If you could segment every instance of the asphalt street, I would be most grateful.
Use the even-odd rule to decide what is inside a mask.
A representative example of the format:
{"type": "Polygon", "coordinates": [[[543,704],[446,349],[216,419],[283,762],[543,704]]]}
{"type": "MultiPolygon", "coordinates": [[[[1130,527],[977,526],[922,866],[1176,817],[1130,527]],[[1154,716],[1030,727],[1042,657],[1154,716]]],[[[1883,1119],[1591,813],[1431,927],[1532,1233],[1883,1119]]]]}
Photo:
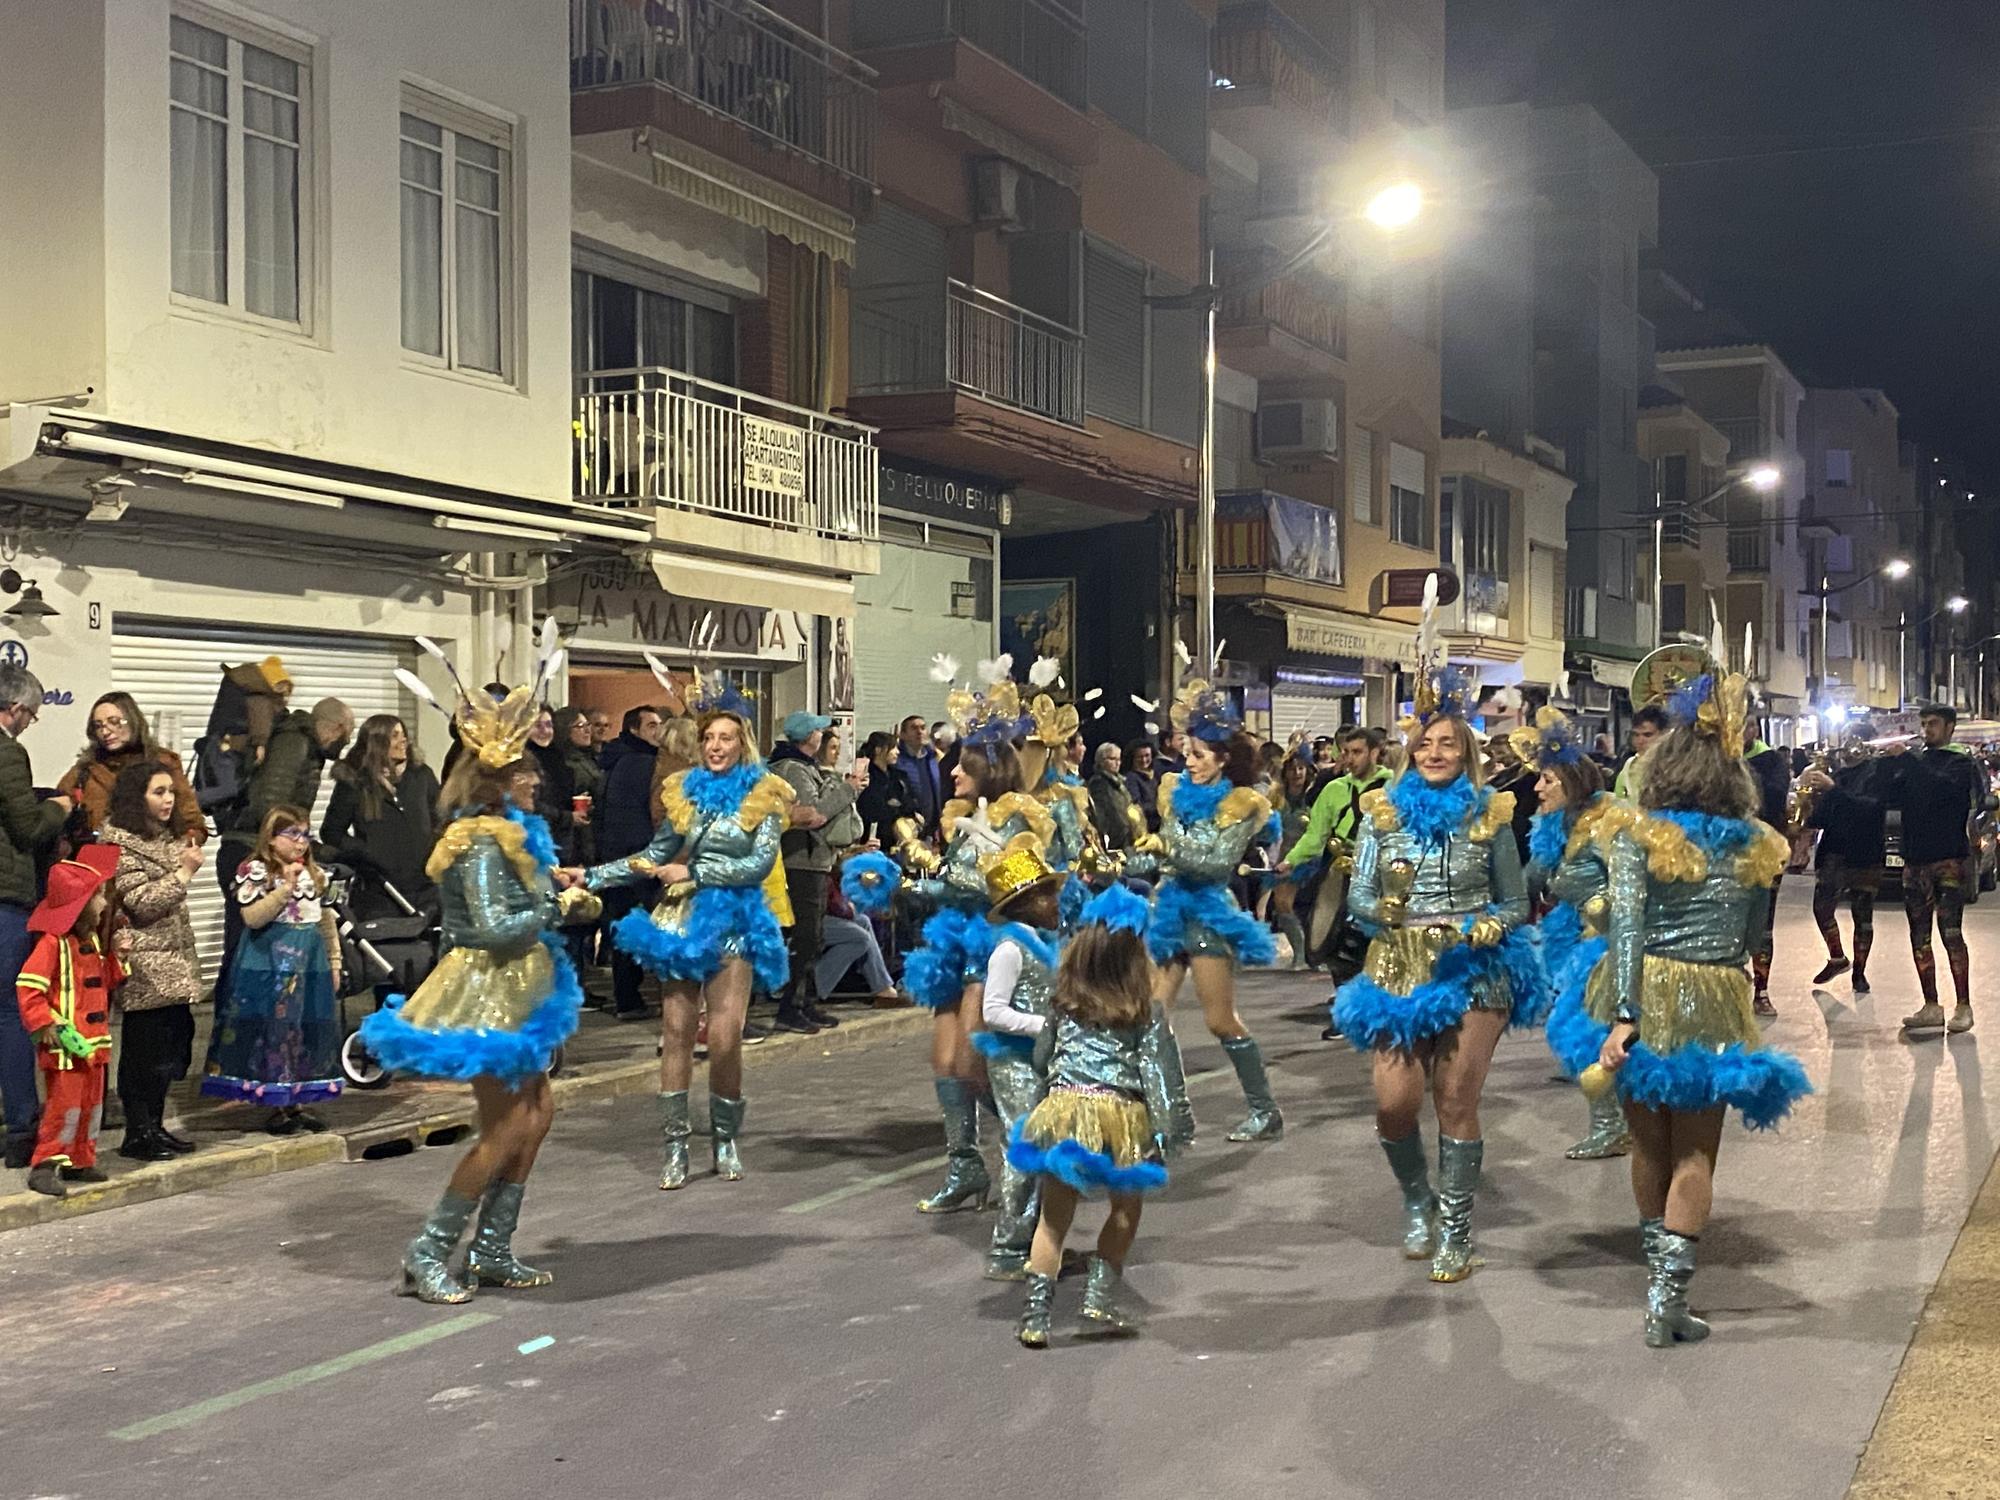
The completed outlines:
{"type": "MultiPolygon", "coordinates": [[[[502,1496],[862,1497],[1007,1491],[1422,1500],[1429,1497],[1831,1500],[1844,1494],[1928,1293],[1994,1154],[2000,1084],[1982,1078],[1981,1034],[1908,1043],[1895,1024],[1917,1001],[1900,911],[1882,910],[1872,998],[1809,988],[1822,951],[1797,879],[1782,902],[1773,1040],[1805,1060],[1818,1090],[1776,1135],[1729,1127],[1693,1302],[1715,1325],[1707,1344],[1657,1352],[1642,1346],[1633,1210],[1623,1164],[1564,1161],[1585,1112],[1534,1034],[1505,1040],[1487,1092],[1477,1240],[1486,1264],[1460,1286],[1435,1286],[1398,1254],[1397,1196],[1373,1137],[1365,1060],[1320,1040],[1322,980],[1275,975],[1247,981],[1245,1010],[1271,1055],[1287,1136],[1262,1148],[1222,1141],[1241,1104],[1190,999],[1178,1019],[1204,1133],[1145,1216],[1129,1279],[1145,1331],[1115,1342],[1074,1340],[1080,1284],[1062,1286],[1055,1347],[1030,1353],[1011,1339],[1020,1289],[978,1279],[990,1214],[921,1218],[912,1203],[938,1176],[939,1137],[921,1038],[755,1071],[742,1182],[659,1193],[652,1100],[630,1097],[561,1114],[529,1191],[517,1250],[558,1273],[555,1287],[434,1309],[389,1294],[398,1254],[448,1173],[452,1151],[311,1169],[0,1236],[0,1495],[92,1499],[290,1491],[502,1496]]],[[[1976,987],[2000,965],[2000,900],[1968,913],[1976,987]]],[[[1094,1236],[1098,1214],[1084,1208],[1074,1244],[1094,1236]]]]}

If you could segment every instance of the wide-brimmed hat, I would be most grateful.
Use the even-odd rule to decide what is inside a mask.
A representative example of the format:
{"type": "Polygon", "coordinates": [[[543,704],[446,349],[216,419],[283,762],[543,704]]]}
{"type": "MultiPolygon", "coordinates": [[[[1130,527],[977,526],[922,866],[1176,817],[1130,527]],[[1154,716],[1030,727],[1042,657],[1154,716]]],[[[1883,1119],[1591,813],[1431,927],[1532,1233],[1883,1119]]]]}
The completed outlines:
{"type": "Polygon", "coordinates": [[[57,862],[50,870],[44,897],[28,918],[28,930],[32,933],[68,933],[93,894],[109,882],[117,868],[120,851],[115,844],[89,844],[78,850],[74,858],[57,862]]]}
{"type": "Polygon", "coordinates": [[[1051,868],[1042,852],[1037,848],[1025,845],[1009,849],[986,868],[985,876],[990,907],[993,914],[999,916],[1035,891],[1061,885],[1067,877],[1051,868]]]}

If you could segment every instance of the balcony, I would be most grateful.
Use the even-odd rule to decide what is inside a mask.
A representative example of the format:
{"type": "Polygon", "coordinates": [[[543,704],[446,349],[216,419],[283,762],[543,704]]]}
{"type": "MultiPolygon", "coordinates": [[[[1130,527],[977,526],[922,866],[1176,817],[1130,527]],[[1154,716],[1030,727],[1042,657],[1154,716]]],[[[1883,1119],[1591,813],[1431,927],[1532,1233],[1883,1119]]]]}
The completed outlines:
{"type": "Polygon", "coordinates": [[[1144,497],[1190,498],[1193,481],[1187,446],[1088,416],[1085,409],[1085,344],[1081,333],[961,281],[857,287],[852,297],[850,409],[882,431],[884,446],[918,460],[1032,484],[1039,489],[1128,509],[1144,497]]]}
{"type": "Polygon", "coordinates": [[[1771,543],[1768,528],[1731,528],[1728,537],[1728,564],[1730,572],[1766,573],[1770,570],[1771,543]]]}
{"type": "Polygon", "coordinates": [[[1256,378],[1281,380],[1338,376],[1346,372],[1346,300],[1344,290],[1307,271],[1261,283],[1254,256],[1246,265],[1221,273],[1222,285],[1248,280],[1250,289],[1220,298],[1217,310],[1218,355],[1223,364],[1256,378]]]}
{"type": "Polygon", "coordinates": [[[1216,497],[1215,566],[1218,574],[1256,574],[1337,588],[1344,583],[1339,511],[1269,490],[1224,492],[1216,497]]]}
{"type": "Polygon", "coordinates": [[[867,205],[873,185],[877,98],[872,70],[753,0],[681,0],[649,21],[652,12],[621,0],[571,0],[572,129],[577,136],[649,126],[688,141],[750,170],[852,213],[867,205]]]}
{"type": "Polygon", "coordinates": [[[1747,460],[1760,459],[1767,455],[1767,440],[1764,424],[1757,418],[1715,420],[1712,425],[1729,442],[1729,459],[1732,464],[1747,460]]]}
{"type": "Polygon", "coordinates": [[[1209,105],[1215,130],[1265,162],[1313,158],[1324,153],[1331,142],[1344,137],[1347,130],[1347,94],[1344,63],[1313,36],[1266,0],[1224,5],[1216,18],[1211,43],[1213,86],[1209,105]]]}
{"type": "Polygon", "coordinates": [[[852,40],[877,70],[888,104],[933,129],[938,126],[937,97],[941,95],[1075,167],[1095,160],[1096,132],[1087,114],[1085,31],[1080,0],[852,0],[852,40]]]}
{"type": "Polygon", "coordinates": [[[723,551],[810,562],[838,558],[840,549],[878,541],[878,451],[872,429],[664,368],[593,371],[579,379],[573,434],[573,492],[582,502],[615,512],[652,511],[661,536],[723,551]]]}

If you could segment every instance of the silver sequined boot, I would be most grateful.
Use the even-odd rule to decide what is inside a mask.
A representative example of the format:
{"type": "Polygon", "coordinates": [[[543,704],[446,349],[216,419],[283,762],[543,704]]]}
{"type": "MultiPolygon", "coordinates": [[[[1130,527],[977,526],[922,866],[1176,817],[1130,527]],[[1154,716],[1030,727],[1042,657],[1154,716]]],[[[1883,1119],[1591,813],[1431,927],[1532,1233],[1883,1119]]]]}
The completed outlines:
{"type": "Polygon", "coordinates": [[[1456,1282],[1464,1279],[1472,1270],[1472,1212],[1483,1156],[1483,1140],[1462,1141],[1441,1134],[1439,1169],[1440,1234],[1430,1273],[1433,1282],[1456,1282]]]}
{"type": "Polygon", "coordinates": [[[1681,1342],[1698,1342],[1709,1336],[1710,1326],[1688,1310],[1688,1288],[1695,1270],[1696,1237],[1677,1234],[1661,1229],[1657,1234],[1650,1262],[1644,1335],[1646,1344],[1655,1348],[1667,1348],[1681,1342]]]}
{"type": "Polygon", "coordinates": [[[1056,1286],[1056,1278],[1031,1271],[1026,1275],[1026,1290],[1023,1309],[1017,1328],[1017,1338],[1022,1345],[1029,1348],[1046,1348],[1049,1342],[1051,1309],[1056,1286]]]}
{"type": "Polygon", "coordinates": [[[969,1208],[984,1208],[993,1187],[977,1143],[977,1098],[971,1085],[964,1080],[948,1077],[935,1079],[948,1153],[946,1177],[936,1192],[918,1201],[919,1213],[947,1213],[969,1208]]]}
{"type": "Polygon", "coordinates": [[[514,1256],[510,1245],[517,1226],[525,1185],[500,1181],[491,1186],[483,1198],[479,1224],[466,1259],[467,1278],[481,1284],[508,1289],[528,1289],[552,1284],[554,1273],[525,1265],[514,1256]]]}
{"type": "Polygon", "coordinates": [[[737,1143],[744,1119],[746,1107],[744,1100],[711,1095],[710,1103],[712,1154],[715,1174],[724,1181],[740,1181],[745,1174],[737,1143]]]}
{"type": "Polygon", "coordinates": [[[1169,1141],[1177,1151],[1195,1143],[1197,1126],[1188,1095],[1183,1059],[1170,1023],[1166,1027],[1159,1051],[1158,1060],[1168,1099],[1170,1123],[1167,1134],[1169,1141]]]}
{"type": "Polygon", "coordinates": [[[1432,1190],[1421,1128],[1398,1140],[1381,1140],[1381,1145],[1402,1191],[1406,1216],[1406,1230],[1402,1251],[1407,1260],[1430,1259],[1436,1248],[1438,1201],[1432,1190]]]}
{"type": "Polygon", "coordinates": [[[663,1167],[658,1187],[663,1190],[675,1190],[685,1186],[689,1176],[688,1142],[691,1135],[689,1090],[661,1091],[657,1094],[664,1150],[663,1167]]]}
{"type": "Polygon", "coordinates": [[[1222,1047],[1238,1077],[1250,1113],[1225,1138],[1232,1142],[1258,1142],[1276,1140],[1283,1135],[1283,1120],[1273,1098],[1260,1048],[1255,1038],[1247,1036],[1222,1038],[1222,1047]]]}
{"type": "Polygon", "coordinates": [[[1619,1157],[1630,1153],[1631,1139],[1621,1104],[1615,1092],[1608,1090],[1589,1101],[1590,1128],[1586,1136],[1566,1151],[1566,1158],[1573,1160],[1587,1160],[1619,1157]]]}
{"type": "Polygon", "coordinates": [[[1085,1331],[1107,1334],[1135,1331],[1138,1325],[1136,1320],[1119,1306],[1118,1293],[1122,1284],[1122,1270],[1103,1257],[1093,1254],[1088,1258],[1088,1269],[1082,1316],[1096,1327],[1085,1331]]]}
{"type": "Polygon", "coordinates": [[[474,1212],[479,1208],[479,1200],[459,1195],[447,1189],[431,1212],[417,1236],[407,1246],[397,1290],[429,1304],[456,1304],[471,1300],[476,1286],[453,1275],[448,1262],[474,1212]]]}

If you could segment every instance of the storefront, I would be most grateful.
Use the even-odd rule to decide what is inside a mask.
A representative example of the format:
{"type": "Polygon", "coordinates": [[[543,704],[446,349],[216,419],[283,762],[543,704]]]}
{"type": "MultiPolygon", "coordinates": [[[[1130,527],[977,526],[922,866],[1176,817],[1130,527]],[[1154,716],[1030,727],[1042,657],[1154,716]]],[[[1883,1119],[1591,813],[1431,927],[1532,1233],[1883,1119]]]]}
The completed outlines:
{"type": "Polygon", "coordinates": [[[935,653],[956,658],[966,677],[977,661],[997,654],[996,582],[999,540],[1012,520],[1012,500],[993,480],[884,462],[880,471],[881,544],[879,573],[856,578],[850,670],[840,671],[842,621],[831,621],[823,710],[839,718],[851,713],[857,735],[895,729],[900,719],[915,713],[933,721],[943,717],[946,688],[929,676],[935,653]]]}
{"type": "Polygon", "coordinates": [[[1257,684],[1245,693],[1246,717],[1251,730],[1281,744],[1300,731],[1311,739],[1331,734],[1346,725],[1393,726],[1401,673],[1414,666],[1414,629],[1342,613],[1268,601],[1226,606],[1219,619],[1219,632],[1226,643],[1228,663],[1257,684]]]}

